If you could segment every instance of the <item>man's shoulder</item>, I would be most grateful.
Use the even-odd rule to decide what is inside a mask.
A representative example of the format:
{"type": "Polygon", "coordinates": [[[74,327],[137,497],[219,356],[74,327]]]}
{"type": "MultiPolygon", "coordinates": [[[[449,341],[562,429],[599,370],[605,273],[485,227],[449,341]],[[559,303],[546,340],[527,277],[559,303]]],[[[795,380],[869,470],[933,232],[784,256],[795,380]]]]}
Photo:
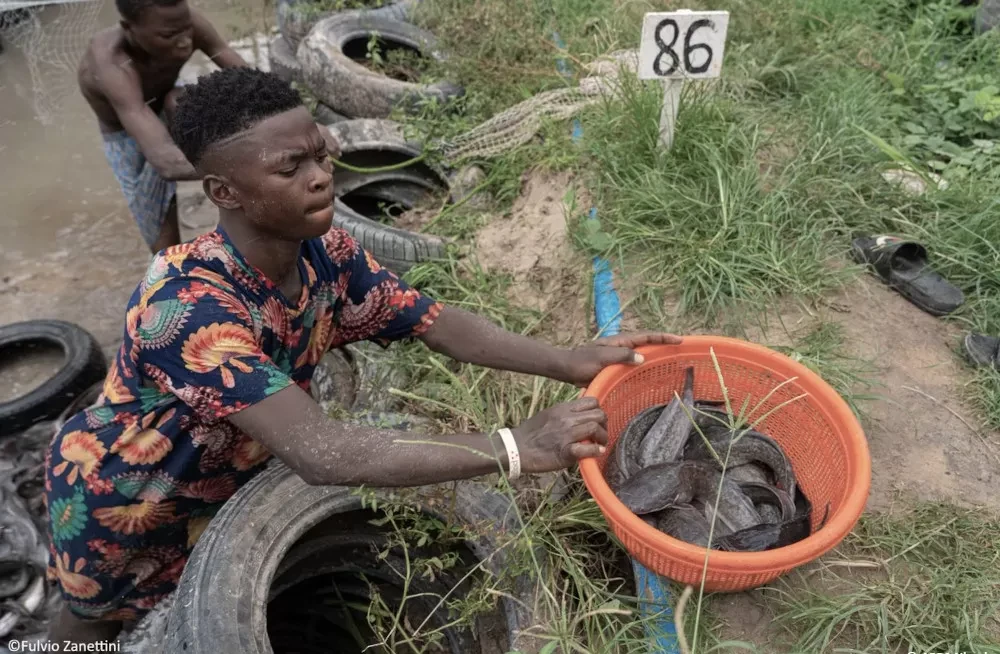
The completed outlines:
{"type": "Polygon", "coordinates": [[[102,92],[104,82],[109,79],[114,80],[119,83],[140,83],[134,68],[130,65],[130,58],[123,48],[124,40],[120,25],[104,29],[92,36],[80,65],[80,81],[88,90],[102,92]],[[120,72],[125,74],[108,76],[109,72],[120,72]]]}
{"type": "Polygon", "coordinates": [[[148,267],[143,281],[140,285],[140,303],[143,297],[148,300],[161,289],[168,288],[172,294],[185,287],[209,285],[221,291],[232,294],[237,294],[240,286],[240,275],[233,258],[233,254],[217,231],[205,234],[191,241],[167,248],[154,256],[148,267]]]}

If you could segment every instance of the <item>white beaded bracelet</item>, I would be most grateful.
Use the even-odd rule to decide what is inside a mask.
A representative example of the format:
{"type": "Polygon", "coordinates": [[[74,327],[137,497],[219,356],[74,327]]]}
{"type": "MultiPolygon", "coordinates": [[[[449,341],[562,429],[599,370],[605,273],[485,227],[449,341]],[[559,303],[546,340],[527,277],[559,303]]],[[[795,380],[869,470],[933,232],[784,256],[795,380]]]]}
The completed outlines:
{"type": "Polygon", "coordinates": [[[521,473],[521,468],[519,451],[511,430],[507,428],[500,428],[498,432],[503,442],[507,452],[509,464],[508,479],[511,481],[518,479],[521,473]]]}

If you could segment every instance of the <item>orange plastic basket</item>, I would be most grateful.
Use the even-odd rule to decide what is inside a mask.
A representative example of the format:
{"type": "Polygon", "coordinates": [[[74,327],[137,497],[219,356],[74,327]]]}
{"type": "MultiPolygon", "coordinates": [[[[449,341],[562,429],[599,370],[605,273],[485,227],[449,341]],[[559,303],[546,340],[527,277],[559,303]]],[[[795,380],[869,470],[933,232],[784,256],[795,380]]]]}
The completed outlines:
{"type": "Polygon", "coordinates": [[[802,365],[785,356],[761,346],[739,340],[712,336],[687,336],[682,345],[639,347],[646,360],[641,366],[615,365],[598,374],[584,395],[596,397],[608,417],[609,444],[613,444],[632,417],[648,407],[666,402],[682,389],[685,368],[694,366],[696,400],[723,400],[723,392],[709,351],[713,348],[735,413],[749,397],[748,412],[784,381],[794,379],[775,392],[747,417],[753,420],[797,396],[805,395],[774,412],[756,427],[778,441],[790,458],[798,483],[813,506],[811,536],[787,546],[763,552],[738,553],[710,550],[706,567],[706,549],[677,540],[649,526],[630,511],[616,498],[602,475],[607,456],[580,461],[581,472],[588,489],[627,551],[646,567],[674,581],[699,586],[704,573],[706,591],[740,591],[763,585],[831,550],[853,529],[865,506],[870,488],[871,464],[866,437],[848,405],[825,381],[802,365]],[[829,513],[824,527],[817,529],[829,504],[829,513]]]}

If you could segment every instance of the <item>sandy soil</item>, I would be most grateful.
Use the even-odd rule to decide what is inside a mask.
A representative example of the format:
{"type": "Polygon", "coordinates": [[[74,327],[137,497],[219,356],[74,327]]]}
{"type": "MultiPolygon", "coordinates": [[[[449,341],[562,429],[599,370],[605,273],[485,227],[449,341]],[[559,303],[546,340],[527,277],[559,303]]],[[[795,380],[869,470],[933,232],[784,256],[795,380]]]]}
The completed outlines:
{"type": "MultiPolygon", "coordinates": [[[[475,241],[476,258],[485,270],[503,272],[510,275],[512,282],[509,292],[512,299],[545,313],[550,327],[543,327],[543,333],[555,344],[571,345],[586,341],[593,332],[588,298],[590,284],[587,276],[590,262],[572,246],[567,226],[567,210],[562,200],[573,181],[568,173],[552,174],[534,171],[525,175],[521,195],[515,202],[510,215],[490,223],[478,232],[475,241]]],[[[577,189],[577,198],[581,206],[589,206],[590,200],[583,189],[577,189]]]]}

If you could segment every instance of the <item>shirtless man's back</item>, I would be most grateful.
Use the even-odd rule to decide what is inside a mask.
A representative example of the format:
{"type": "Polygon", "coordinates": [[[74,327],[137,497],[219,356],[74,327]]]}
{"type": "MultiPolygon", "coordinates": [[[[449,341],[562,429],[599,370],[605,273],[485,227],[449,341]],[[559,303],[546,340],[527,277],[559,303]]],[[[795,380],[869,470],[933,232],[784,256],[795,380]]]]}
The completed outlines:
{"type": "Polygon", "coordinates": [[[78,69],[78,81],[83,95],[95,113],[103,136],[105,153],[145,241],[153,253],[180,242],[177,222],[176,181],[199,179],[198,175],[171,138],[167,126],[180,89],[175,87],[180,70],[196,50],[200,50],[222,68],[246,66],[246,62],[226,44],[204,16],[190,9],[186,0],[115,0],[122,20],[120,24],[102,31],[93,37],[78,69]]]}

